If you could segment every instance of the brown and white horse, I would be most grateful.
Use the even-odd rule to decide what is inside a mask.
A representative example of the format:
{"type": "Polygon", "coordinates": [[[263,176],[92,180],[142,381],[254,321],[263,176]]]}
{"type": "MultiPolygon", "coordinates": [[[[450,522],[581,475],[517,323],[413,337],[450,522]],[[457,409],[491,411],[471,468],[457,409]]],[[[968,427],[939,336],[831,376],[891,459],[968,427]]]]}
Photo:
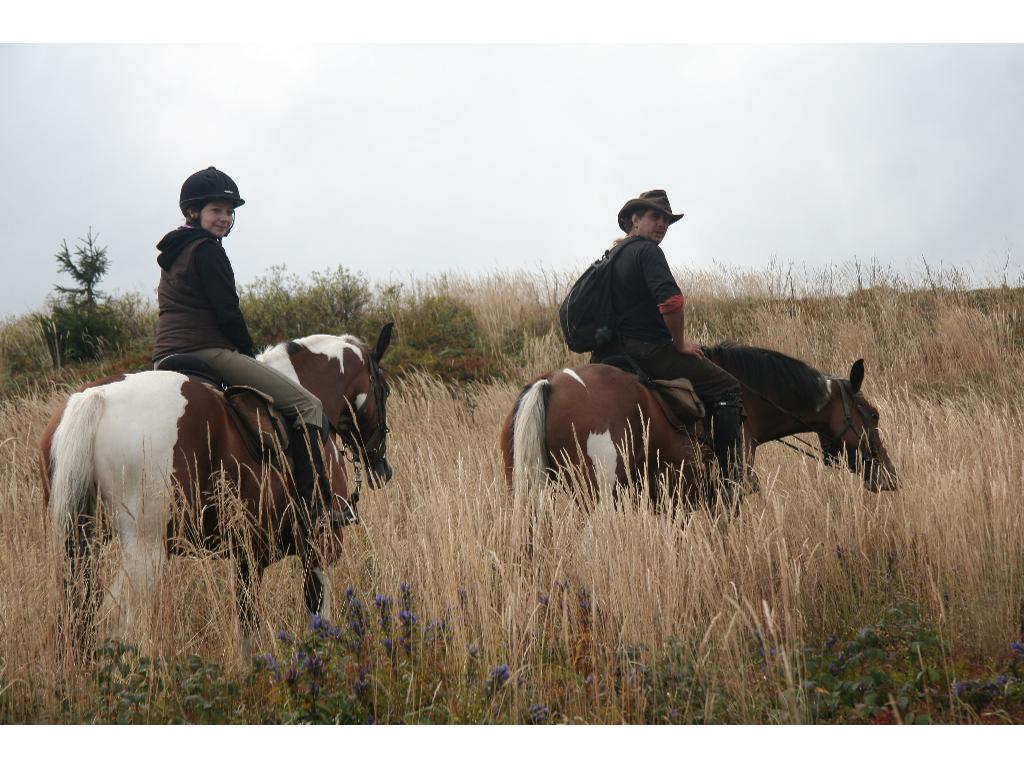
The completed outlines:
{"type": "MultiPolygon", "coordinates": [[[[544,374],[523,389],[507,417],[500,438],[507,483],[514,491],[528,490],[565,471],[581,473],[582,481],[600,493],[629,482],[647,485],[654,493],[672,494],[679,490],[692,502],[706,497],[715,459],[709,445],[673,430],[651,392],[635,375],[608,365],[589,364],[544,374]]],[[[759,444],[804,432],[817,433],[825,462],[836,465],[844,457],[851,472],[863,473],[865,487],[872,491],[896,489],[897,475],[878,431],[878,411],[860,392],[864,376],[863,359],[853,363],[848,379],[825,375],[798,360],[772,350],[728,344],[704,349],[708,358],[737,377],[742,386],[746,419],[743,425],[744,451],[750,465],[759,444]]]]}
{"type": "MultiPolygon", "coordinates": [[[[67,555],[61,632],[66,652],[79,653],[95,609],[94,568],[96,542],[109,532],[118,537],[122,555],[116,581],[106,595],[102,613],[113,617],[112,635],[123,636],[156,584],[169,554],[209,550],[232,556],[244,647],[250,647],[256,627],[255,594],[263,569],[284,556],[297,553],[303,561],[305,603],[311,613],[331,614],[330,587],[325,571],[340,545],[341,529],[332,518],[330,531],[312,531],[308,516],[293,500],[293,482],[281,464],[250,454],[218,390],[182,373],[161,370],[116,376],[93,382],[71,396],[50,422],[40,446],[44,499],[57,540],[67,555]],[[97,513],[97,500],[102,500],[103,516],[97,513]]],[[[257,359],[300,383],[320,399],[333,430],[367,468],[371,485],[379,486],[388,481],[386,401],[390,390],[379,363],[390,342],[392,324],[386,325],[372,350],[353,336],[314,335],[268,348],[257,359]]],[[[333,436],[323,448],[333,493],[345,503],[350,499],[340,455],[333,436]]]]}

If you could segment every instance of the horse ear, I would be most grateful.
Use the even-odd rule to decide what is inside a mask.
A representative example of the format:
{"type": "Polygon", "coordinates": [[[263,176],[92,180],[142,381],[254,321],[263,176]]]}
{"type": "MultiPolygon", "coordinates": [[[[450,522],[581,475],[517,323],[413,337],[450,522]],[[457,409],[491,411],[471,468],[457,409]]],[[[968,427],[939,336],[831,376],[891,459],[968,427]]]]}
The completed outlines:
{"type": "Polygon", "coordinates": [[[863,359],[858,359],[851,367],[849,378],[853,392],[858,392],[863,382],[865,372],[863,359]]]}
{"type": "Polygon", "coordinates": [[[372,354],[375,359],[380,362],[390,344],[394,326],[394,322],[388,322],[382,329],[372,354]]]}

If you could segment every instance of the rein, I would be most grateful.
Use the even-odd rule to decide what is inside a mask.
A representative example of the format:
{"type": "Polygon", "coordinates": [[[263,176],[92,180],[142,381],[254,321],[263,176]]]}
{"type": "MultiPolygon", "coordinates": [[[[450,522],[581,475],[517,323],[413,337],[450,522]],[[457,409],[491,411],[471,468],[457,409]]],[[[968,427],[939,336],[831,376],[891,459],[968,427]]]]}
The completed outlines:
{"type": "MultiPolygon", "coordinates": [[[[782,407],[755,389],[746,384],[742,384],[746,389],[783,414],[791,418],[801,426],[806,428],[806,431],[813,432],[817,432],[817,430],[805,422],[797,415],[782,407]]],[[[780,443],[786,447],[812,459],[816,460],[820,460],[825,463],[825,454],[819,455],[805,450],[791,443],[787,442],[785,438],[780,437],[773,440],[780,443]]],[[[809,448],[814,449],[813,445],[800,437],[794,436],[795,439],[809,448]]]]}
{"type": "MultiPolygon", "coordinates": [[[[861,405],[852,397],[848,390],[850,385],[846,379],[831,379],[838,382],[842,398],[844,417],[843,426],[829,439],[828,450],[822,450],[821,455],[806,451],[780,437],[773,440],[799,453],[815,460],[827,464],[838,450],[840,442],[847,432],[855,430],[850,404],[852,400],[856,409],[865,425],[871,421],[861,405]]],[[[749,391],[783,414],[791,418],[808,431],[817,432],[815,428],[805,422],[796,414],[782,407],[748,385],[743,384],[749,391]]],[[[867,442],[870,461],[878,460],[865,428],[859,437],[867,442]]],[[[793,436],[798,441],[809,448],[814,449],[813,445],[799,437],[793,436]]]]}

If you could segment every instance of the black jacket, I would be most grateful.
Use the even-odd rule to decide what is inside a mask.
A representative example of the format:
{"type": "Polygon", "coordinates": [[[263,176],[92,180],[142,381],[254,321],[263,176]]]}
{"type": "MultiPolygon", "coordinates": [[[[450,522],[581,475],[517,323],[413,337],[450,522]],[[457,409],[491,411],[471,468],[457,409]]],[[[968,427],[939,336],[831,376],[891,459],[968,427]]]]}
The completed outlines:
{"type": "Polygon", "coordinates": [[[196,227],[181,227],[166,234],[157,245],[160,252],[157,261],[162,270],[158,293],[159,315],[154,350],[154,361],[175,352],[186,352],[204,348],[227,348],[252,356],[254,352],[253,343],[240,307],[233,271],[226,253],[219,240],[203,229],[196,227]]]}

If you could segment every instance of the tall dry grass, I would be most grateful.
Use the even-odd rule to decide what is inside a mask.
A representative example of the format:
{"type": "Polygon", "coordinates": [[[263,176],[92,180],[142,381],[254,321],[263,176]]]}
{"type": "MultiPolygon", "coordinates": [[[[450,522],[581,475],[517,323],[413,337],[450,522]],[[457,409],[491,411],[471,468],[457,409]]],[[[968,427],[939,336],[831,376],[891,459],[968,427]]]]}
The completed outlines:
{"type": "MultiPolygon", "coordinates": [[[[701,510],[655,509],[641,494],[627,494],[614,503],[582,504],[562,490],[541,494],[526,509],[513,504],[505,490],[497,444],[498,430],[522,383],[548,368],[579,362],[551,332],[528,338],[524,358],[494,381],[455,386],[418,373],[395,383],[390,412],[395,479],[385,490],[363,493],[361,526],[347,530],[342,558],[331,570],[337,593],[351,585],[359,595],[396,594],[402,581],[412,585],[421,621],[446,616],[452,637],[440,661],[456,682],[435,693],[450,710],[458,713],[469,666],[505,664],[533,690],[559,692],[559,712],[568,720],[629,723],[642,719],[642,705],[611,683],[634,653],[646,659],[678,641],[715,700],[682,702],[695,710],[714,705],[720,719],[735,722],[798,722],[804,719],[796,650],[872,622],[890,605],[913,602],[947,642],[951,655],[997,658],[1020,633],[1024,597],[1024,416],[1018,397],[1024,378],[1018,325],[1022,299],[1007,288],[980,297],[954,287],[920,291],[885,286],[843,295],[780,296],[777,287],[749,275],[745,290],[726,293],[713,275],[691,275],[690,323],[697,340],[710,343],[726,336],[782,350],[830,373],[845,373],[855,358],[866,358],[865,392],[882,414],[881,428],[903,484],[897,493],[868,494],[856,477],[771,445],[760,449],[756,464],[764,488],[730,521],[701,510]],[[593,675],[585,686],[564,685],[569,669],[593,675]],[[758,644],[772,649],[759,663],[758,644]]],[[[49,545],[34,457],[38,438],[64,391],[0,402],[0,720],[60,721],[81,713],[63,699],[55,651],[57,572],[49,545]]],[[[198,654],[241,670],[228,568],[223,561],[200,556],[173,561],[159,596],[147,642],[167,656],[198,654]]],[[[559,296],[548,283],[520,275],[459,284],[490,340],[506,339],[530,313],[559,296]]],[[[288,560],[270,569],[261,599],[265,643],[279,628],[299,632],[305,624],[297,563],[288,560]]],[[[408,711],[439,704],[415,694],[408,711]]],[[[108,577],[117,550],[111,547],[104,562],[108,577]]],[[[508,694],[527,705],[525,687],[508,694]]]]}

